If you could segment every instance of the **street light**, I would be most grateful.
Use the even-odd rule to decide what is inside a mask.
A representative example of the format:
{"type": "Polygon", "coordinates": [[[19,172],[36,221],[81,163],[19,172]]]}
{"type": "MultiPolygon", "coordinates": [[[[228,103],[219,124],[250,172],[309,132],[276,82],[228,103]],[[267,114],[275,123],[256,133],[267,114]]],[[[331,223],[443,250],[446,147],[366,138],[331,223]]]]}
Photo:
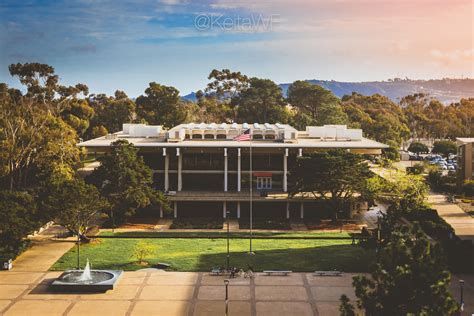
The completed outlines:
{"type": "Polygon", "coordinates": [[[228,316],[228,290],[229,280],[227,279],[224,280],[225,288],[225,316],[228,316]]]}
{"type": "Polygon", "coordinates": [[[460,307],[461,311],[464,311],[464,305],[463,292],[464,280],[459,280],[460,286],[460,307]]]}
{"type": "Polygon", "coordinates": [[[227,227],[227,256],[226,261],[227,271],[231,270],[230,269],[230,257],[229,240],[230,235],[229,237],[230,232],[229,225],[229,218],[230,212],[228,211],[226,211],[227,227]]]}

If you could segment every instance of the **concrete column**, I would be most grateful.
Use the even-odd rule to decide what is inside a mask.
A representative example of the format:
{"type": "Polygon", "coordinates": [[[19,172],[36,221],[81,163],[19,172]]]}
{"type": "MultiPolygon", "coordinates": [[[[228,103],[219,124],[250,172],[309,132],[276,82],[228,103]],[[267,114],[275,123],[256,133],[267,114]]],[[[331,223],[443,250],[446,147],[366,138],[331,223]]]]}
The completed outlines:
{"type": "Polygon", "coordinates": [[[237,169],[237,191],[240,192],[241,190],[241,148],[238,148],[238,152],[237,169]]]}
{"type": "Polygon", "coordinates": [[[237,218],[240,218],[240,202],[237,202],[237,218]]]}
{"type": "Polygon", "coordinates": [[[174,218],[177,218],[178,212],[177,202],[174,202],[174,218]]]}
{"type": "Polygon", "coordinates": [[[228,190],[228,161],[227,148],[224,148],[224,192],[227,192],[228,190]]]}
{"type": "Polygon", "coordinates": [[[286,147],[285,152],[283,159],[283,191],[286,192],[287,192],[287,165],[288,151],[288,147],[287,149],[286,147]]]}
{"type": "Polygon", "coordinates": [[[289,219],[290,217],[290,203],[288,202],[286,202],[286,218],[289,219]]]}
{"type": "Polygon", "coordinates": [[[298,155],[300,158],[302,155],[302,148],[299,148],[298,155]]]}
{"type": "Polygon", "coordinates": [[[165,156],[165,164],[164,169],[165,174],[164,185],[165,192],[168,191],[169,191],[169,155],[167,155],[166,150],[166,148],[163,148],[163,156],[165,156]]]}
{"type": "Polygon", "coordinates": [[[223,205],[223,218],[226,218],[227,216],[227,204],[224,200],[223,205]]]}
{"type": "Polygon", "coordinates": [[[164,217],[163,214],[164,216],[163,211],[163,207],[164,206],[160,205],[160,210],[159,208],[160,212],[160,218],[163,218],[164,217]]]}
{"type": "Polygon", "coordinates": [[[300,218],[303,219],[304,217],[304,204],[305,203],[301,202],[300,207],[300,218]]]}
{"type": "Polygon", "coordinates": [[[178,157],[178,191],[181,191],[182,189],[182,156],[180,152],[180,148],[175,149],[177,150],[176,154],[178,157]]]}

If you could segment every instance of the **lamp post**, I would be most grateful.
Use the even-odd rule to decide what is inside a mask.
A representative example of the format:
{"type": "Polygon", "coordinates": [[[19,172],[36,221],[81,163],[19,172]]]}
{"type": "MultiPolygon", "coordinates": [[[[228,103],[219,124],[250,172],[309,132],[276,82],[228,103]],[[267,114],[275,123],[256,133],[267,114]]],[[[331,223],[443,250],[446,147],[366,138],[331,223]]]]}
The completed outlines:
{"type": "Polygon", "coordinates": [[[231,270],[230,269],[230,256],[229,239],[230,230],[229,227],[229,220],[230,212],[228,211],[226,211],[227,227],[227,254],[226,263],[227,271],[231,270]]]}
{"type": "Polygon", "coordinates": [[[224,280],[225,288],[225,316],[228,316],[228,290],[229,280],[227,279],[224,280]]]}
{"type": "Polygon", "coordinates": [[[77,236],[77,270],[80,270],[80,236],[78,231],[77,236]]]}
{"type": "Polygon", "coordinates": [[[464,311],[464,301],[463,294],[464,280],[459,280],[460,286],[460,307],[461,311],[464,311]]]}

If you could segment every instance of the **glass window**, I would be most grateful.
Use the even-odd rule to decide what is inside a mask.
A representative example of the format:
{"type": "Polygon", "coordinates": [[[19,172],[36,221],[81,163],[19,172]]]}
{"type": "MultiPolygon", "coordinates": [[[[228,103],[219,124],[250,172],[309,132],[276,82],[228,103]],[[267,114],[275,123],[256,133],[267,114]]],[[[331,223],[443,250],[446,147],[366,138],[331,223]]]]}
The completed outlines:
{"type": "Polygon", "coordinates": [[[262,190],[267,190],[272,188],[272,178],[270,177],[257,177],[257,189],[262,190]]]}

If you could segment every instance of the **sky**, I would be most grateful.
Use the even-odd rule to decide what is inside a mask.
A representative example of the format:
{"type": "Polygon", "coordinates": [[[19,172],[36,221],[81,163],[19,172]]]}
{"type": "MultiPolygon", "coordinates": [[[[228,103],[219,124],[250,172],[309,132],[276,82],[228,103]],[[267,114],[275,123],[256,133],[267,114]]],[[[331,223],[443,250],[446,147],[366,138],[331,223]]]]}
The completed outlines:
{"type": "Polygon", "coordinates": [[[2,0],[0,4],[0,80],[18,88],[18,81],[9,75],[8,65],[12,63],[37,62],[46,63],[54,67],[63,84],[86,83],[92,93],[112,93],[118,89],[133,97],[141,95],[151,81],[176,87],[182,95],[204,88],[211,70],[227,68],[251,76],[271,79],[279,84],[305,79],[318,79],[344,81],[372,81],[392,78],[429,79],[452,77],[474,77],[473,64],[474,59],[473,32],[474,0],[206,0],[202,1],[180,0],[136,0],[132,1],[110,0],[2,0]]]}

